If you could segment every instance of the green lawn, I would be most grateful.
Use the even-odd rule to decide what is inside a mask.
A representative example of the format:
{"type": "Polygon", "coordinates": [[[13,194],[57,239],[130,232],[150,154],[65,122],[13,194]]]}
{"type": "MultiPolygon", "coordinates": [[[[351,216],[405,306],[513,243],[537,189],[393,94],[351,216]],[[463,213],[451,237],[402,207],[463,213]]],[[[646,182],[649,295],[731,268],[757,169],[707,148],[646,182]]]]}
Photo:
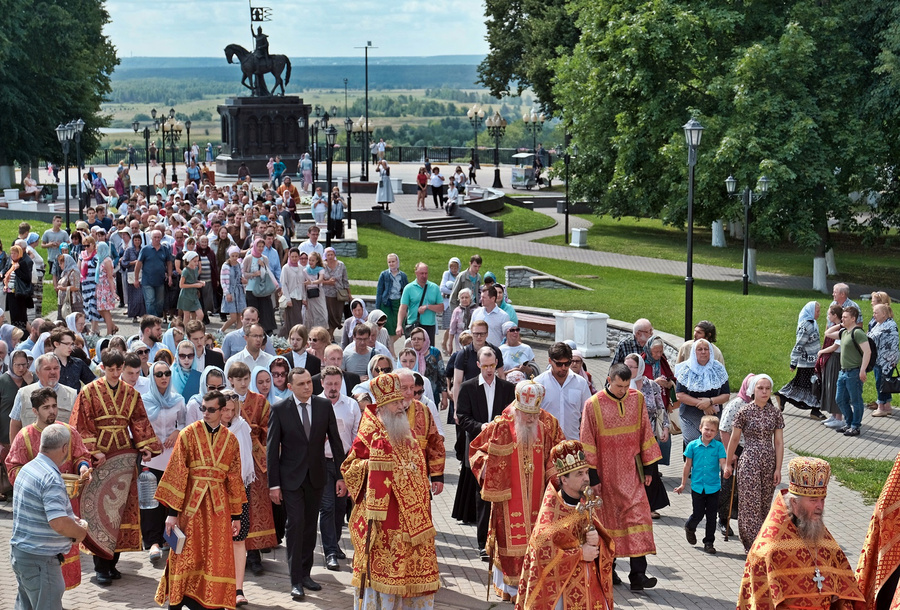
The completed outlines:
{"type": "MultiPolygon", "coordinates": [[[[588,247],[593,250],[626,254],[633,254],[678,261],[686,261],[686,232],[680,229],[664,225],[658,220],[627,217],[616,220],[608,216],[578,215],[594,224],[588,231],[588,247]]],[[[891,288],[900,287],[900,248],[893,239],[874,247],[868,247],[861,244],[858,237],[833,233],[831,238],[835,243],[836,263],[840,274],[832,279],[891,288]]],[[[757,258],[758,270],[809,277],[812,273],[812,254],[795,248],[787,243],[774,248],[760,248],[757,258]]],[[[693,257],[694,262],[740,269],[742,265],[742,240],[728,240],[726,249],[711,247],[711,230],[706,227],[695,227],[693,257]]],[[[563,236],[554,236],[537,240],[543,243],[566,245],[563,236]]]]}
{"type": "Polygon", "coordinates": [[[491,215],[491,218],[503,221],[504,235],[512,235],[530,232],[553,227],[556,223],[554,219],[544,214],[522,207],[506,204],[502,210],[496,213],[491,215]]]}
{"type": "MultiPolygon", "coordinates": [[[[590,292],[515,288],[509,290],[511,300],[517,304],[568,310],[587,310],[608,313],[613,319],[632,321],[640,317],[649,317],[656,329],[682,335],[684,327],[684,278],[594,266],[561,260],[523,256],[514,252],[515,244],[511,242],[509,252],[481,251],[484,261],[482,272],[493,271],[502,283],[505,265],[526,265],[594,289],[590,292]]],[[[818,300],[825,308],[831,299],[815,292],[792,291],[755,287],[750,296],[742,296],[740,283],[696,281],[694,293],[694,320],[710,319],[718,326],[718,345],[724,353],[734,392],[747,372],[766,372],[772,376],[777,388],[790,380],[789,355],[794,343],[797,314],[808,300],[818,300]]],[[[382,229],[363,226],[359,229],[360,258],[344,260],[351,280],[376,280],[380,272],[386,268],[386,254],[394,252],[400,257],[402,269],[411,277],[415,263],[421,260],[430,264],[430,280],[439,282],[448,260],[454,255],[465,261],[476,252],[453,245],[419,242],[400,238],[382,229]]],[[[374,294],[374,288],[358,288],[362,294],[374,294]]],[[[865,390],[874,394],[873,383],[868,383],[865,390]]]]}
{"type": "Polygon", "coordinates": [[[833,457],[826,457],[799,451],[794,451],[800,455],[824,459],[829,462],[833,476],[845,486],[862,494],[865,504],[874,504],[877,500],[884,484],[893,466],[893,461],[887,460],[875,460],[863,458],[833,457]]]}

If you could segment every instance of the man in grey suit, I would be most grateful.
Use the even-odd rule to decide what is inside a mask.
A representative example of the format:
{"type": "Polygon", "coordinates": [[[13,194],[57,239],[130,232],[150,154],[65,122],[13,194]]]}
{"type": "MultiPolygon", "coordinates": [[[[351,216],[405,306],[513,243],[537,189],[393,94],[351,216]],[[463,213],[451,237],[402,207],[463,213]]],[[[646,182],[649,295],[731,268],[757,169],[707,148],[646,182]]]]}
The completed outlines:
{"type": "MultiPolygon", "coordinates": [[[[284,503],[287,516],[286,531],[286,543],[293,598],[300,601],[305,598],[304,588],[314,591],[321,590],[321,586],[310,578],[317,535],[317,526],[320,504],[326,479],[325,444],[327,436],[336,463],[342,463],[345,456],[337,423],[330,401],[313,395],[312,380],[308,371],[298,367],[290,371],[288,385],[292,392],[292,396],[272,406],[270,413],[267,446],[268,481],[271,500],[276,504],[284,503]]],[[[335,494],[339,497],[346,497],[346,487],[338,470],[335,494]]]]}

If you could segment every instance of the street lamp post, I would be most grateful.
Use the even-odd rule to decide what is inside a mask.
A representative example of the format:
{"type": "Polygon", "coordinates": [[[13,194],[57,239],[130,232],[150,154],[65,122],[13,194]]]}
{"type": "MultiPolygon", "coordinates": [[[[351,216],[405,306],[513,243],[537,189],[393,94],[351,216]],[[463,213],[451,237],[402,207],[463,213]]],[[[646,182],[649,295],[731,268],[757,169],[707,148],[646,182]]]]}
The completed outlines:
{"type": "MultiPolygon", "coordinates": [[[[336,143],[337,129],[332,125],[327,125],[324,130],[327,148],[326,164],[326,174],[328,186],[328,213],[326,239],[326,247],[330,247],[331,243],[332,235],[335,231],[334,222],[332,218],[332,169],[335,141],[336,143]]],[[[327,124],[327,113],[325,114],[327,124]]]]}
{"type": "Polygon", "coordinates": [[[348,117],[345,118],[344,122],[347,138],[347,151],[346,155],[347,167],[347,202],[348,206],[347,215],[347,229],[351,227],[352,212],[351,175],[351,135],[353,134],[354,122],[348,117]]]}
{"type": "Polygon", "coordinates": [[[367,169],[369,153],[368,148],[368,141],[373,131],[374,127],[372,123],[368,121],[362,115],[359,120],[353,125],[353,134],[354,138],[361,146],[361,181],[368,181],[367,169]]]}
{"type": "Polygon", "coordinates": [[[478,160],[478,147],[477,140],[479,128],[484,121],[485,113],[480,104],[474,104],[466,113],[470,123],[473,127],[474,133],[474,145],[472,159],[473,167],[478,168],[479,167],[478,160]]]}
{"type": "MultiPolygon", "coordinates": [[[[187,141],[187,147],[188,151],[191,151],[191,144],[190,131],[192,123],[190,119],[188,119],[183,123],[186,131],[187,141]]],[[[193,157],[189,155],[192,160],[193,157]]],[[[187,173],[187,168],[186,171],[187,173]]]]}
{"type": "Polygon", "coordinates": [[[502,184],[500,174],[500,170],[499,147],[500,139],[504,136],[507,125],[507,121],[500,115],[499,111],[495,111],[495,114],[485,120],[485,125],[490,136],[494,138],[495,143],[494,156],[494,164],[495,166],[493,188],[502,188],[502,184]]]}
{"type": "Polygon", "coordinates": [[[685,341],[690,340],[693,335],[692,311],[693,307],[693,278],[692,274],[693,240],[693,216],[694,174],[697,157],[697,152],[702,136],[703,127],[696,119],[691,118],[683,127],[688,148],[688,165],[689,169],[688,190],[688,203],[687,220],[688,226],[687,241],[686,286],[685,309],[685,341]]]}
{"type": "Polygon", "coordinates": [[[61,144],[64,157],[65,179],[65,196],[66,222],[67,232],[71,234],[70,218],[69,201],[70,197],[68,165],[68,158],[70,143],[74,136],[76,128],[74,122],[70,122],[65,125],[59,124],[55,131],[61,144]]]}
{"type": "Polygon", "coordinates": [[[321,121],[317,120],[312,124],[310,129],[313,141],[313,169],[314,187],[317,180],[318,182],[318,165],[317,161],[318,153],[318,133],[321,121]]]}
{"type": "MultiPolygon", "coordinates": [[[[85,126],[84,120],[80,118],[74,123],[75,129],[74,138],[76,145],[76,164],[78,168],[77,174],[78,182],[79,219],[83,219],[82,183],[81,178],[82,164],[80,144],[83,130],[85,126]]],[[[68,212],[68,204],[67,206],[67,214],[68,212]]]]}
{"type": "MultiPolygon", "coordinates": [[[[182,124],[175,119],[175,109],[171,108],[169,112],[169,116],[168,120],[164,121],[162,125],[163,131],[163,141],[168,144],[171,151],[172,159],[172,182],[177,182],[176,159],[175,155],[177,150],[176,145],[180,140],[183,127],[182,124]]],[[[165,164],[163,170],[165,173],[165,164]]]]}
{"type": "Polygon", "coordinates": [[[536,113],[533,109],[530,113],[525,113],[522,118],[525,125],[525,129],[526,133],[531,133],[533,141],[532,151],[536,154],[536,135],[542,131],[542,127],[546,119],[544,113],[536,113]]]}
{"type": "Polygon", "coordinates": [[[725,181],[728,194],[739,198],[742,200],[744,211],[744,220],[743,225],[744,233],[743,256],[742,294],[746,296],[749,292],[749,237],[750,209],[753,203],[760,200],[765,197],[768,190],[768,180],[766,176],[759,178],[757,185],[757,191],[755,192],[748,186],[740,193],[737,192],[737,181],[731,174],[725,181]]]}
{"type": "MultiPolygon", "coordinates": [[[[145,140],[145,156],[146,174],[147,196],[149,200],[150,194],[149,158],[149,147],[150,129],[146,125],[141,132],[145,140]]],[[[132,124],[134,132],[137,133],[140,128],[140,124],[136,119],[132,124]]]]}

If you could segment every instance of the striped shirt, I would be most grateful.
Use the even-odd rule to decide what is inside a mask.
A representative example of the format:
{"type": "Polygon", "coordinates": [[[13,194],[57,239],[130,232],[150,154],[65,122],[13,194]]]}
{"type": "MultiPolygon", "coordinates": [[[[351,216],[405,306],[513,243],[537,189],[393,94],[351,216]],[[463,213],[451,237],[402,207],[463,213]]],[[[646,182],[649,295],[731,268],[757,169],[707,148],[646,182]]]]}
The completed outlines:
{"type": "Polygon", "coordinates": [[[72,539],[58,533],[48,524],[51,520],[66,516],[75,518],[60,471],[55,463],[44,454],[40,453],[37,457],[23,466],[15,480],[13,504],[13,524],[10,545],[20,550],[32,554],[45,556],[68,552],[73,544],[72,539]]]}

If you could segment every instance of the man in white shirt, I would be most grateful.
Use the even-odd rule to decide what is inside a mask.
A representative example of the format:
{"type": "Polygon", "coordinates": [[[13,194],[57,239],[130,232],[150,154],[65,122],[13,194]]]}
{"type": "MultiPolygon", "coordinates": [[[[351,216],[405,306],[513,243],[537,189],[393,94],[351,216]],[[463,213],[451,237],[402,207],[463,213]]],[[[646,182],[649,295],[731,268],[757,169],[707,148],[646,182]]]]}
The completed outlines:
{"type": "Polygon", "coordinates": [[[551,368],[535,378],[534,382],[542,385],[545,389],[545,395],[540,407],[558,419],[567,440],[579,440],[581,418],[585,402],[591,397],[590,389],[584,378],[571,371],[572,349],[562,341],[552,345],[548,352],[551,368]]]}
{"type": "Polygon", "coordinates": [[[255,367],[261,366],[267,369],[274,357],[267,353],[262,351],[263,343],[266,337],[264,329],[258,324],[252,324],[246,336],[246,347],[242,350],[231,357],[226,362],[224,371],[227,379],[230,367],[237,362],[243,362],[252,372],[255,367]]]}
{"type": "MultiPolygon", "coordinates": [[[[222,351],[226,360],[233,356],[246,346],[246,336],[251,326],[259,323],[259,315],[258,310],[254,307],[248,307],[243,312],[241,317],[242,323],[242,328],[229,332],[225,337],[222,343],[222,351]]],[[[275,353],[271,341],[267,341],[263,351],[274,357],[275,353]]]]}
{"type": "Polygon", "coordinates": [[[142,365],[140,357],[135,352],[129,352],[124,355],[124,362],[121,380],[136,390],[139,394],[143,395],[150,392],[151,387],[149,378],[142,376],[141,372],[142,365]]]}
{"type": "Polygon", "coordinates": [[[308,255],[315,251],[324,259],[324,248],[322,244],[318,242],[320,231],[319,227],[315,225],[311,225],[307,231],[308,239],[299,246],[300,251],[304,252],[308,255]]]}
{"type": "Polygon", "coordinates": [[[140,340],[149,350],[148,361],[153,362],[156,355],[163,346],[162,341],[163,334],[162,327],[162,321],[159,317],[151,315],[146,315],[141,319],[140,328],[140,340]]]}
{"type": "Polygon", "coordinates": [[[532,377],[532,368],[535,358],[534,352],[530,346],[521,342],[520,329],[518,325],[511,321],[502,324],[502,333],[506,340],[504,344],[500,345],[500,349],[503,356],[503,368],[508,373],[515,370],[523,372],[528,377],[532,377]]]}
{"type": "Polygon", "coordinates": [[[493,345],[501,345],[503,338],[503,334],[502,329],[504,324],[510,321],[508,314],[497,306],[498,291],[492,286],[484,286],[481,290],[481,299],[482,307],[477,308],[472,314],[470,323],[479,320],[484,320],[488,325],[488,337],[487,341],[493,345]]]}
{"type": "Polygon", "coordinates": [[[32,409],[30,400],[33,393],[42,387],[49,387],[57,392],[58,409],[57,422],[68,423],[77,397],[76,391],[59,383],[61,369],[58,359],[51,353],[47,353],[38,357],[35,362],[36,382],[18,389],[10,415],[10,443],[21,429],[36,422],[36,415],[32,409]]]}
{"type": "MultiPolygon", "coordinates": [[[[326,569],[333,571],[340,571],[339,559],[347,559],[340,546],[340,541],[346,509],[347,497],[337,497],[335,493],[336,474],[341,465],[334,462],[330,444],[325,445],[326,470],[327,476],[319,512],[319,526],[323,551],[326,561],[326,569]]],[[[328,399],[332,405],[345,453],[349,453],[353,440],[356,436],[361,419],[361,411],[358,402],[342,393],[343,376],[340,368],[333,366],[326,366],[321,374],[323,390],[321,397],[328,399]]]]}

